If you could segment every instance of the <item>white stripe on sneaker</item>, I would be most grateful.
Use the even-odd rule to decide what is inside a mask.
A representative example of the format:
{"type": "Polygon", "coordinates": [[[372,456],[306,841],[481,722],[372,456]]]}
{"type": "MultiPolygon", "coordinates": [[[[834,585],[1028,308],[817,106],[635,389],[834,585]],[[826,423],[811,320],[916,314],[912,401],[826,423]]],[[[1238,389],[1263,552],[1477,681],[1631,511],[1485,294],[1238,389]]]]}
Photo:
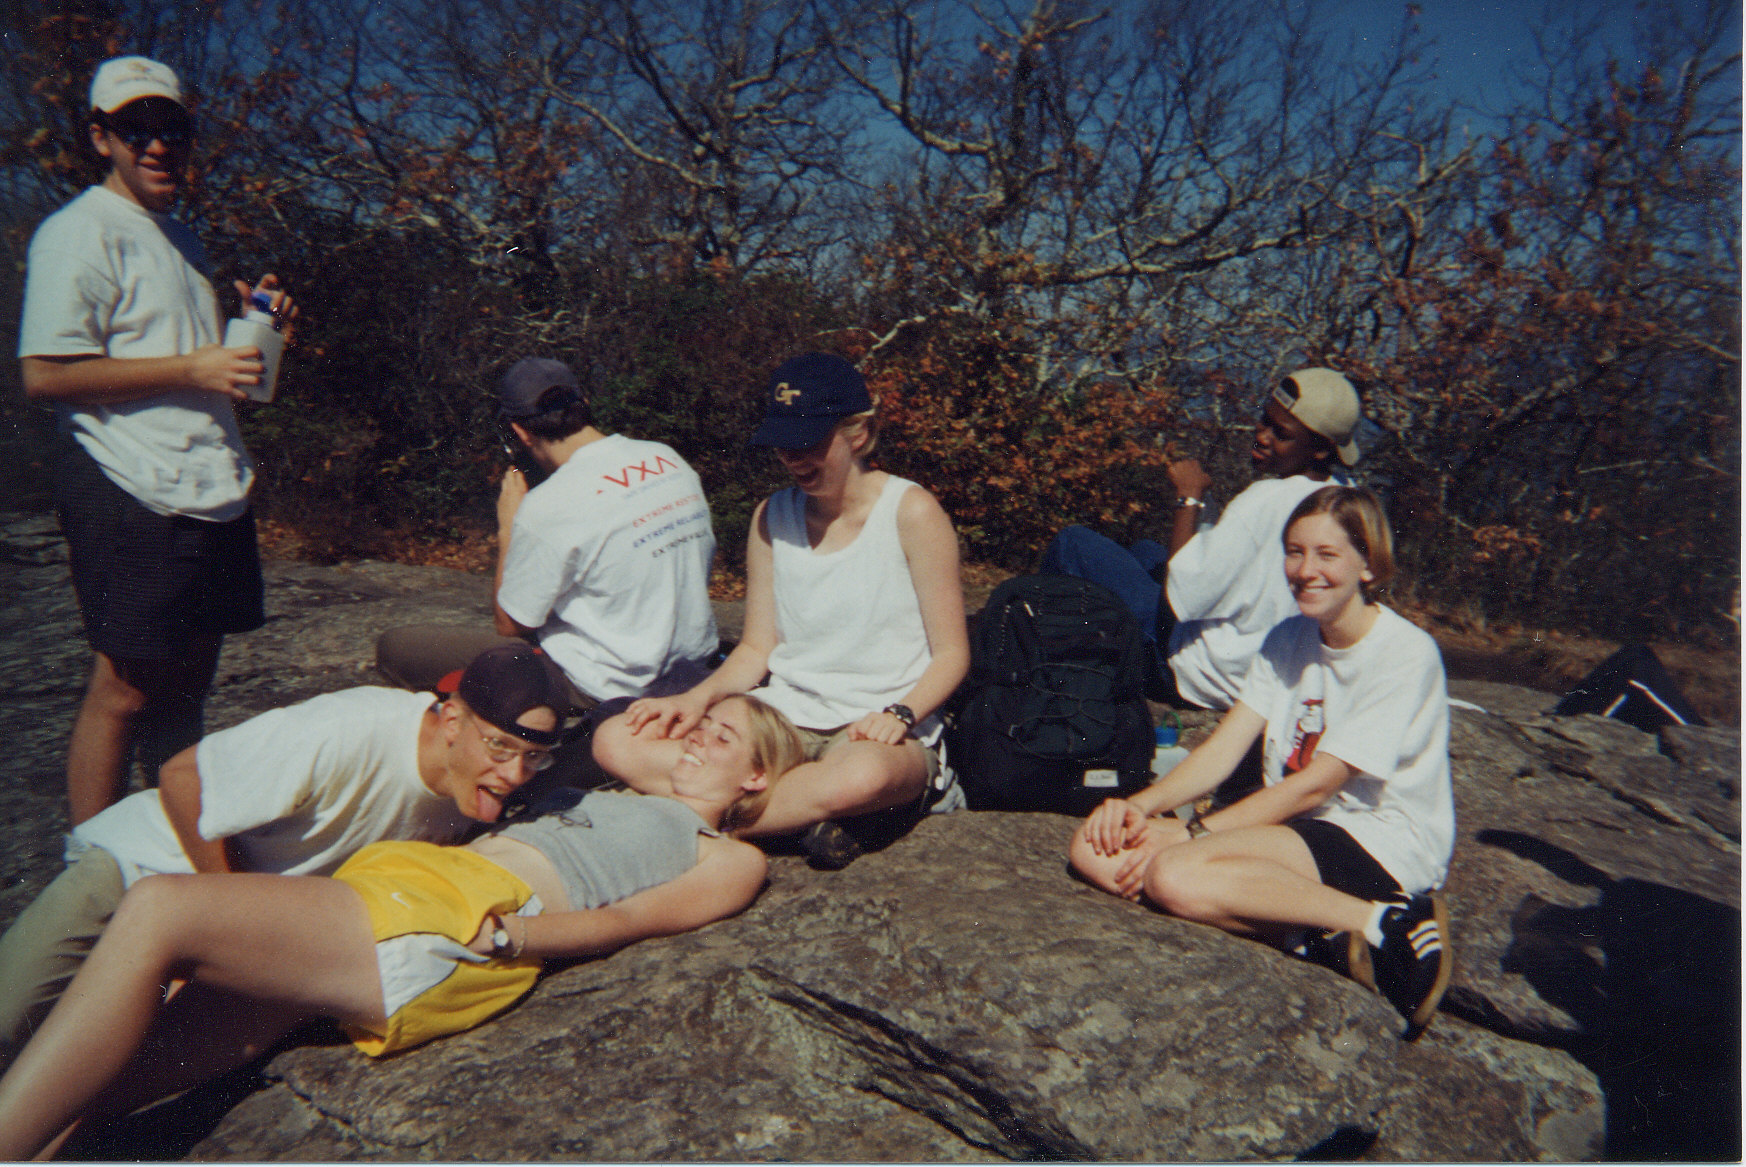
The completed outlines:
{"type": "Polygon", "coordinates": [[[1442,947],[1440,931],[1434,920],[1427,920],[1414,928],[1408,935],[1408,939],[1412,946],[1416,957],[1422,960],[1431,953],[1440,951],[1442,947]]]}

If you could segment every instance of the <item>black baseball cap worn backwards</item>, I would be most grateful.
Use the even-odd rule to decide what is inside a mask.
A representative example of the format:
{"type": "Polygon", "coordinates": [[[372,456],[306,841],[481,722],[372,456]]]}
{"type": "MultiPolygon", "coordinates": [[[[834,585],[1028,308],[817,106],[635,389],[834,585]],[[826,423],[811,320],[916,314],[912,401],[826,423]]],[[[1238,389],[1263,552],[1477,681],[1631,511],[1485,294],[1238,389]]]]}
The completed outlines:
{"type": "Polygon", "coordinates": [[[569,707],[558,666],[536,647],[528,644],[504,644],[485,649],[461,671],[447,675],[436,685],[440,695],[458,694],[475,716],[504,732],[531,743],[548,747],[557,745],[563,737],[560,730],[545,731],[522,725],[518,719],[532,709],[543,707],[553,710],[561,723],[569,707]]]}
{"type": "Polygon", "coordinates": [[[766,389],[765,419],[750,440],[749,445],[792,450],[807,449],[824,441],[842,418],[872,410],[872,402],[863,376],[848,360],[831,354],[810,353],[787,360],[772,375],[766,389]]]}

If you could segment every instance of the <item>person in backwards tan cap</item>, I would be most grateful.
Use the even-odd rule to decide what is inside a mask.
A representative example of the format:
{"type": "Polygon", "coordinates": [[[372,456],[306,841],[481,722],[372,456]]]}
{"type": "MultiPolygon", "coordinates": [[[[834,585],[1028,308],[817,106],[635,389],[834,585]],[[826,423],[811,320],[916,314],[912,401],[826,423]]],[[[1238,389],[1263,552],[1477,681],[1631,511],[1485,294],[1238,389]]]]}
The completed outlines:
{"type": "Polygon", "coordinates": [[[1360,454],[1353,437],[1361,416],[1358,394],[1342,374],[1327,368],[1307,368],[1288,375],[1270,392],[1258,422],[1251,457],[1258,480],[1229,501],[1214,526],[1200,523],[1213,482],[1195,459],[1176,461],[1168,469],[1176,494],[1170,547],[1145,539],[1127,549],[1083,526],[1070,526],[1057,535],[1045,552],[1040,570],[1088,579],[1110,588],[1135,614],[1156,650],[1157,686],[1150,695],[1174,705],[1223,711],[1234,704],[1249,666],[1269,629],[1298,610],[1283,575],[1281,537],[1287,518],[1302,499],[1331,480],[1344,485],[1360,454]]]}
{"type": "MultiPolygon", "coordinates": [[[[168,213],[185,187],[195,128],[173,69],[137,55],[105,61],[96,71],[90,88],[89,139],[108,175],[39,225],[30,246],[19,351],[26,394],[56,410],[55,497],[93,663],[66,764],[71,822],[75,826],[120,798],[135,753],[148,783],[156,784],[159,765],[202,737],[202,715],[224,635],[258,628],[263,622],[261,574],[249,494],[255,474],[232,408],[264,373],[259,348],[223,348],[221,312],[199,242],[168,213]]],[[[239,295],[263,294],[288,331],[296,309],[270,273],[252,288],[238,280],[239,295]]]]}

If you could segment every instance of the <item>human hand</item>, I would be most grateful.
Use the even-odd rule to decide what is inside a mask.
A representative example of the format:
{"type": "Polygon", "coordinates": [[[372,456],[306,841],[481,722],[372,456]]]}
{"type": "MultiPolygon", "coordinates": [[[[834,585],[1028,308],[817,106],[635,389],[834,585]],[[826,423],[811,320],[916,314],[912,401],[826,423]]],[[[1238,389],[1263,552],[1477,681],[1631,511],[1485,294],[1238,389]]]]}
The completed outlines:
{"type": "Polygon", "coordinates": [[[682,738],[700,722],[708,707],[702,700],[692,700],[688,693],[669,697],[655,698],[641,698],[631,703],[625,711],[626,724],[633,735],[645,735],[657,739],[671,739],[682,738]]]}
{"type": "Polygon", "coordinates": [[[910,728],[902,719],[893,714],[885,712],[877,712],[866,715],[849,726],[846,735],[849,741],[864,740],[896,745],[900,744],[909,736],[910,728]]]}
{"type": "Polygon", "coordinates": [[[1166,470],[1179,497],[1201,499],[1213,485],[1213,481],[1196,459],[1184,459],[1170,464],[1166,470]]]}
{"type": "Polygon", "coordinates": [[[494,930],[501,925],[501,918],[494,914],[487,914],[484,918],[477,934],[467,945],[468,950],[477,955],[489,957],[494,954],[495,948],[493,937],[494,930]]]}
{"type": "Polygon", "coordinates": [[[271,300],[270,309],[279,321],[279,329],[288,347],[292,344],[294,330],[294,323],[299,311],[291,296],[281,288],[277,276],[270,273],[263,276],[258,283],[252,287],[240,279],[233,282],[243,304],[248,305],[254,292],[267,294],[271,300]]]}
{"type": "Polygon", "coordinates": [[[515,516],[530,490],[525,474],[519,468],[511,467],[503,474],[497,504],[497,517],[500,535],[506,536],[512,529],[515,516]]]}
{"type": "Polygon", "coordinates": [[[1124,860],[1114,873],[1113,880],[1119,894],[1125,899],[1138,900],[1143,892],[1146,873],[1153,860],[1161,852],[1188,839],[1185,827],[1173,817],[1147,819],[1124,851],[1124,860]]]}
{"type": "Polygon", "coordinates": [[[220,393],[236,400],[249,400],[248,388],[259,385],[265,369],[259,348],[254,346],[227,348],[220,344],[211,344],[198,348],[188,355],[188,382],[192,388],[220,393]]]}
{"type": "Polygon", "coordinates": [[[1087,818],[1082,828],[1085,837],[1096,855],[1115,856],[1127,845],[1130,838],[1138,839],[1147,818],[1140,809],[1126,799],[1117,797],[1106,799],[1087,818]]]}

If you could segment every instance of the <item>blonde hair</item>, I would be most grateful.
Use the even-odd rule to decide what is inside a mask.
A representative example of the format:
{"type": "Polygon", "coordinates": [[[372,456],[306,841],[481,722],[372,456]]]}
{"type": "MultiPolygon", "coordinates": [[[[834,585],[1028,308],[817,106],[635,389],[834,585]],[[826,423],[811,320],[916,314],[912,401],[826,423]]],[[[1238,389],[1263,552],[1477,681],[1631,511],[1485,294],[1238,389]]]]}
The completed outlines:
{"type": "Polygon", "coordinates": [[[879,446],[880,424],[877,414],[877,399],[873,399],[874,409],[845,416],[838,420],[832,432],[842,432],[853,449],[855,441],[863,434],[867,435],[865,447],[854,451],[854,457],[859,461],[864,461],[874,456],[879,446]]]}
{"type": "Polygon", "coordinates": [[[1292,511],[1282,534],[1282,539],[1288,537],[1291,529],[1301,519],[1318,514],[1328,514],[1338,523],[1354,547],[1364,558],[1372,579],[1360,585],[1365,602],[1373,602],[1394,577],[1396,570],[1390,525],[1381,503],[1374,493],[1365,488],[1337,485],[1321,487],[1304,498],[1292,511]]]}
{"type": "Polygon", "coordinates": [[[777,781],[790,770],[806,760],[806,750],[800,734],[786,716],[751,694],[733,694],[720,700],[738,699],[746,703],[748,714],[748,739],[755,769],[766,776],[764,789],[743,795],[725,810],[720,829],[729,832],[748,826],[759,818],[765,809],[777,781]]]}

